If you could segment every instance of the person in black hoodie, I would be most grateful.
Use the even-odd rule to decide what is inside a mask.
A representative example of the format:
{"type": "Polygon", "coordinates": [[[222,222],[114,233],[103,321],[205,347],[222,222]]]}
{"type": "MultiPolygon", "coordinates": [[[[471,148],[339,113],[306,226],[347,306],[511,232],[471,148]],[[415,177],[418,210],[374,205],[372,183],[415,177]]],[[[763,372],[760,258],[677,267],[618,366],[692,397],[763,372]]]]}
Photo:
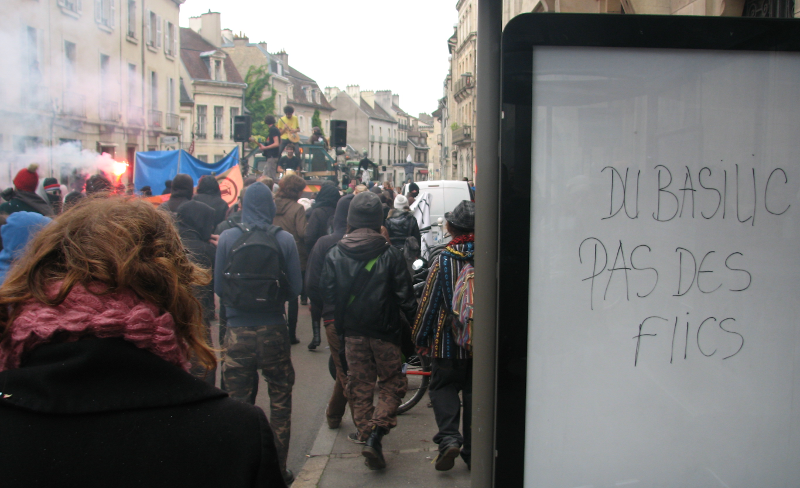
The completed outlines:
{"type": "Polygon", "coordinates": [[[309,255],[305,279],[306,287],[311,306],[312,326],[314,333],[314,339],[308,349],[315,349],[321,342],[319,335],[320,329],[319,318],[315,324],[313,316],[321,317],[324,324],[326,336],[331,356],[335,366],[336,376],[334,388],[326,410],[326,416],[329,427],[333,429],[338,428],[346,409],[347,401],[344,393],[347,382],[347,376],[342,366],[339,352],[342,345],[336,332],[334,324],[334,305],[329,303],[324,303],[320,286],[321,275],[327,252],[343,238],[347,228],[347,216],[350,204],[354,196],[347,195],[338,200],[333,223],[333,233],[319,239],[309,255]]]}
{"type": "Polygon", "coordinates": [[[31,164],[28,168],[24,168],[18,172],[13,181],[16,191],[10,192],[3,197],[8,201],[0,205],[0,213],[9,215],[15,212],[22,211],[34,212],[46,216],[53,216],[54,214],[50,205],[35,192],[38,185],[39,178],[37,172],[38,168],[38,164],[31,164]]]}
{"type": "Polygon", "coordinates": [[[227,212],[229,208],[228,204],[221,198],[221,194],[219,184],[215,177],[210,175],[205,175],[200,178],[197,187],[196,192],[193,199],[201,202],[209,206],[215,211],[214,220],[214,227],[225,220],[227,212]]]}
{"type": "MultiPolygon", "coordinates": [[[[195,264],[205,269],[210,270],[213,277],[216,249],[212,236],[214,226],[215,210],[202,202],[191,200],[180,205],[177,210],[177,226],[182,243],[187,252],[187,257],[195,264]]],[[[195,288],[195,295],[203,308],[203,322],[206,328],[207,339],[210,345],[210,323],[214,318],[215,310],[213,280],[209,284],[195,288]]],[[[212,385],[215,383],[216,369],[208,370],[202,367],[193,367],[191,373],[212,385]]]]}
{"type": "Polygon", "coordinates": [[[334,184],[324,184],[317,195],[313,205],[306,213],[307,223],[304,240],[307,251],[310,253],[319,238],[331,233],[334,215],[340,196],[338,189],[334,184]]]}
{"type": "Polygon", "coordinates": [[[186,174],[177,174],[172,182],[172,188],[169,199],[158,207],[161,210],[168,211],[175,218],[178,207],[182,204],[192,199],[194,190],[192,177],[186,174]]]}
{"type": "Polygon", "coordinates": [[[323,302],[334,305],[335,326],[339,335],[344,336],[346,361],[349,369],[347,391],[358,432],[350,435],[352,441],[365,443],[362,453],[370,469],[383,469],[386,465],[382,452],[381,439],[397,424],[397,409],[407,389],[407,380],[401,370],[402,364],[400,345],[403,324],[401,313],[410,324],[415,316],[417,306],[410,275],[401,251],[393,247],[380,232],[383,219],[383,210],[380,199],[374,193],[367,192],[354,196],[347,214],[348,232],[337,245],[327,253],[321,280],[323,302]],[[372,406],[376,379],[380,390],[378,404],[372,406]]]}

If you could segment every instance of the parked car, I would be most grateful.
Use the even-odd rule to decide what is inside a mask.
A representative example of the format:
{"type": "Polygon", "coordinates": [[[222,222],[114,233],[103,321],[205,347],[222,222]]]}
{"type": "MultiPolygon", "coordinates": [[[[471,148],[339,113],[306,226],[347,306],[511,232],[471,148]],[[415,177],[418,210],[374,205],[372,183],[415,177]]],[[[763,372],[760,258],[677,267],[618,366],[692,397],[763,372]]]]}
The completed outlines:
{"type": "MultiPolygon", "coordinates": [[[[474,201],[474,195],[466,181],[450,180],[435,180],[431,181],[420,181],[416,183],[420,190],[420,194],[426,193],[430,195],[429,220],[423,220],[421,209],[415,212],[421,230],[430,224],[430,231],[422,235],[423,256],[427,256],[426,250],[438,245],[449,242],[450,238],[444,231],[444,214],[453,210],[461,201],[466,200],[474,201]]],[[[402,187],[402,194],[408,196],[408,183],[402,187]]]]}

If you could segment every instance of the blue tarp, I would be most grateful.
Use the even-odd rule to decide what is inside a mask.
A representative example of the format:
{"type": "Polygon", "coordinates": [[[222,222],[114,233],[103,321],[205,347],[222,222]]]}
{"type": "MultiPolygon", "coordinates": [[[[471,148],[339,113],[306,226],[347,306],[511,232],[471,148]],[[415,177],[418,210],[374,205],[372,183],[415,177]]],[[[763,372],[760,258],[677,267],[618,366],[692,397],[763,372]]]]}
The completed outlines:
{"type": "Polygon", "coordinates": [[[218,162],[209,164],[202,161],[190,155],[185,150],[137,152],[134,171],[134,184],[137,191],[144,186],[150,186],[154,195],[160,195],[165,188],[164,181],[173,179],[177,173],[189,174],[193,179],[195,186],[203,175],[223,173],[239,163],[239,150],[237,145],[231,152],[218,162]]]}

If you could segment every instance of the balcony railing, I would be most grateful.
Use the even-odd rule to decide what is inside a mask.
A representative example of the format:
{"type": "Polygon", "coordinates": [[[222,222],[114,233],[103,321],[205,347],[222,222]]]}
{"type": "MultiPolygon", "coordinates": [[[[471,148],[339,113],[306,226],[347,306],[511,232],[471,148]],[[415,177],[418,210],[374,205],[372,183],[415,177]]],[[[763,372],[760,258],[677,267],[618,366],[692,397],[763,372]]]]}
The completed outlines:
{"type": "Polygon", "coordinates": [[[457,99],[461,99],[466,96],[467,91],[474,87],[474,79],[470,76],[463,76],[454,83],[453,89],[454,97],[457,99]]]}
{"type": "Polygon", "coordinates": [[[374,142],[376,141],[376,137],[373,135],[368,137],[370,142],[374,142]]]}
{"type": "Polygon", "coordinates": [[[401,130],[406,130],[408,129],[408,125],[406,124],[398,124],[398,129],[401,130]]]}
{"type": "Polygon", "coordinates": [[[453,130],[453,135],[452,139],[453,143],[457,144],[462,143],[469,142],[472,140],[471,131],[471,126],[464,126],[457,129],[453,130]]]}
{"type": "Polygon", "coordinates": [[[132,126],[140,127],[144,127],[144,113],[142,107],[128,107],[128,124],[132,126]]]}
{"type": "Polygon", "coordinates": [[[105,100],[100,100],[99,105],[99,118],[104,121],[114,122],[118,122],[120,118],[119,105],[117,102],[105,100]]]}
{"type": "Polygon", "coordinates": [[[179,127],[180,119],[179,115],[171,113],[166,113],[166,126],[167,130],[172,131],[178,131],[179,127]]]}
{"type": "Polygon", "coordinates": [[[86,117],[86,105],[84,96],[71,92],[64,92],[63,101],[62,114],[70,116],[84,118],[86,117]]]}
{"type": "Polygon", "coordinates": [[[157,110],[148,110],[148,124],[150,127],[161,128],[162,126],[162,112],[157,110]]]}
{"type": "Polygon", "coordinates": [[[403,147],[407,147],[407,140],[399,140],[398,142],[398,146],[403,147]]]}

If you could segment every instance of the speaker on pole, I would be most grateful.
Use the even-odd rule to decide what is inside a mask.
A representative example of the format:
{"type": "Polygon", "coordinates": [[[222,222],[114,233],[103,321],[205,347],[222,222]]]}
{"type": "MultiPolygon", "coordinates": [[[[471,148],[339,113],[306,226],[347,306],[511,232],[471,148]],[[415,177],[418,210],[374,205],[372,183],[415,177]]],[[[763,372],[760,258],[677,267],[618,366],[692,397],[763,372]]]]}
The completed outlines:
{"type": "Polygon", "coordinates": [[[247,142],[250,138],[252,133],[251,124],[251,116],[247,115],[240,115],[238,116],[234,116],[234,131],[233,138],[235,142],[247,142]]]}
{"type": "Polygon", "coordinates": [[[347,121],[343,120],[330,120],[330,141],[331,147],[346,147],[347,143],[347,121]]]}

